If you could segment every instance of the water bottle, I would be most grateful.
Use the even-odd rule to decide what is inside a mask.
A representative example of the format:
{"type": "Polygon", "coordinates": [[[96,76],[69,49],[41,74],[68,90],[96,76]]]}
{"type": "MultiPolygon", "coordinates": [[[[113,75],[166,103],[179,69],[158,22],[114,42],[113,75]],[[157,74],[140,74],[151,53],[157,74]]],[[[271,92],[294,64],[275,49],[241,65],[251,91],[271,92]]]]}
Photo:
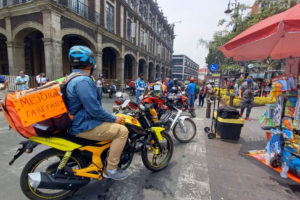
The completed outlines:
{"type": "Polygon", "coordinates": [[[282,169],[281,173],[280,174],[282,178],[287,178],[288,176],[287,177],[287,173],[289,169],[289,168],[287,164],[287,162],[283,162],[281,167],[282,169]]]}

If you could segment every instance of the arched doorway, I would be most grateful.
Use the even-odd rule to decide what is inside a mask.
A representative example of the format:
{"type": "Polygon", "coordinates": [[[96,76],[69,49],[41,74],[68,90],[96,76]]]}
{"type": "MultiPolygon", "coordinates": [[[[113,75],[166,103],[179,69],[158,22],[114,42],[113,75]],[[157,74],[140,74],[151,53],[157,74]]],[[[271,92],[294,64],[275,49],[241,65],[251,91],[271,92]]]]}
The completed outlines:
{"type": "Polygon", "coordinates": [[[158,64],[156,67],[156,78],[161,78],[160,70],[160,66],[158,64]]]}
{"type": "MultiPolygon", "coordinates": [[[[144,59],[140,59],[139,62],[138,75],[141,73],[143,73],[145,76],[146,72],[145,70],[146,68],[146,61],[144,59]]],[[[143,77],[146,78],[148,77],[143,77]]]]}
{"type": "Polygon", "coordinates": [[[154,82],[155,80],[153,79],[155,79],[154,75],[155,69],[154,70],[154,65],[151,61],[149,64],[148,71],[148,81],[150,82],[154,82]]]}
{"type": "Polygon", "coordinates": [[[34,31],[30,33],[24,38],[24,48],[25,66],[25,70],[28,75],[34,76],[42,72],[46,72],[45,67],[45,59],[43,39],[43,34],[39,31],[34,31]]]}
{"type": "Polygon", "coordinates": [[[42,32],[33,28],[26,28],[17,33],[14,40],[14,58],[15,66],[14,72],[10,72],[10,73],[14,73],[16,76],[20,70],[25,71],[26,75],[34,76],[42,72],[46,72],[45,67],[45,59],[44,46],[43,37],[44,37],[42,32]]]}
{"type": "Polygon", "coordinates": [[[162,81],[163,80],[165,80],[165,67],[162,67],[161,72],[162,81]]]}
{"type": "Polygon", "coordinates": [[[102,71],[103,75],[106,79],[116,79],[117,75],[117,53],[114,49],[110,47],[107,47],[103,49],[103,53],[102,60],[103,67],[102,71]]]}
{"type": "Polygon", "coordinates": [[[4,75],[8,75],[9,73],[8,54],[7,53],[7,45],[6,43],[7,39],[4,35],[0,34],[0,74],[4,75]]]}
{"type": "Polygon", "coordinates": [[[129,54],[125,56],[124,71],[124,77],[125,83],[129,84],[128,83],[132,78],[136,78],[137,77],[133,77],[133,73],[134,63],[135,60],[133,56],[129,54]]]}
{"type": "Polygon", "coordinates": [[[93,51],[95,52],[95,49],[93,45],[88,40],[81,36],[77,35],[69,34],[71,35],[66,35],[62,38],[63,44],[62,50],[63,62],[63,72],[64,74],[68,73],[68,74],[72,71],[68,58],[68,54],[71,47],[77,45],[81,45],[89,47],[93,51]]]}

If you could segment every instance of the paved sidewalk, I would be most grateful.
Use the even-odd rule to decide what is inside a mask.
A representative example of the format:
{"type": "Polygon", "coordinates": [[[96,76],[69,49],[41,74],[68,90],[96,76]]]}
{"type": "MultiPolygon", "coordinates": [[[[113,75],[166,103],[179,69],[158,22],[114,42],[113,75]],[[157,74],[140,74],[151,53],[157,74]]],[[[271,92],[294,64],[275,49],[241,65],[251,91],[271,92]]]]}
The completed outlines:
{"type": "MultiPolygon", "coordinates": [[[[261,163],[245,155],[248,150],[264,149],[266,145],[265,132],[260,127],[258,121],[259,117],[264,112],[266,107],[255,107],[251,114],[251,121],[246,121],[241,134],[241,138],[237,143],[231,142],[227,142],[216,139],[211,140],[206,137],[206,145],[209,177],[210,181],[211,199],[214,200],[293,200],[300,199],[300,189],[299,184],[288,179],[282,179],[279,174],[261,163]]],[[[210,126],[212,120],[208,119],[204,119],[205,126],[210,126]]],[[[205,109],[202,108],[200,117],[205,117],[205,109]]],[[[203,127],[200,131],[204,134],[203,127]]]]}

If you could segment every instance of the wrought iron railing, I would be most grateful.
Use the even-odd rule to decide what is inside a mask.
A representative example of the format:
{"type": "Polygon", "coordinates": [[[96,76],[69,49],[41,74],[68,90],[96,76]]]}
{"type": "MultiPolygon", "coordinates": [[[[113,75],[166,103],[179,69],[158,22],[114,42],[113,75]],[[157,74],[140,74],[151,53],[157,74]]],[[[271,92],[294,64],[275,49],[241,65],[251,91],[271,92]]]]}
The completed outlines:
{"type": "Polygon", "coordinates": [[[73,12],[91,21],[92,21],[98,25],[100,25],[100,13],[96,12],[94,7],[90,7],[84,3],[84,0],[56,0],[57,3],[67,8],[73,12]]]}
{"type": "MultiPolygon", "coordinates": [[[[95,11],[95,7],[90,7],[84,3],[86,1],[82,0],[52,0],[63,6],[67,8],[71,11],[95,23],[98,25],[100,25],[100,13],[99,13],[95,11]]],[[[6,7],[14,6],[20,4],[26,3],[34,1],[35,0],[0,0],[0,9],[6,7]]]]}
{"type": "Polygon", "coordinates": [[[0,8],[1,8],[17,5],[19,4],[31,2],[33,0],[0,0],[0,8]]]}

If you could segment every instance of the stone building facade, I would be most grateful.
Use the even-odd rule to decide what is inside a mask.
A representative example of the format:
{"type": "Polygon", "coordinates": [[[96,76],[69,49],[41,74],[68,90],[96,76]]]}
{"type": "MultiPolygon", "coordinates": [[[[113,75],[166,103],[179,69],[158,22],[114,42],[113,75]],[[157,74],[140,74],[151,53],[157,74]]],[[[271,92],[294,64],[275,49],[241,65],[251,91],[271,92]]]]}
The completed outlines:
{"type": "Polygon", "coordinates": [[[97,64],[96,74],[103,74],[106,79],[116,79],[122,84],[132,78],[136,78],[139,73],[143,73],[146,80],[152,81],[157,77],[164,77],[171,73],[171,65],[174,35],[173,26],[169,24],[158,7],[157,3],[152,0],[0,0],[0,74],[17,75],[20,70],[24,70],[28,74],[32,76],[44,71],[50,79],[61,77],[70,71],[67,55],[70,48],[74,45],[86,45],[94,51],[97,64]]]}

